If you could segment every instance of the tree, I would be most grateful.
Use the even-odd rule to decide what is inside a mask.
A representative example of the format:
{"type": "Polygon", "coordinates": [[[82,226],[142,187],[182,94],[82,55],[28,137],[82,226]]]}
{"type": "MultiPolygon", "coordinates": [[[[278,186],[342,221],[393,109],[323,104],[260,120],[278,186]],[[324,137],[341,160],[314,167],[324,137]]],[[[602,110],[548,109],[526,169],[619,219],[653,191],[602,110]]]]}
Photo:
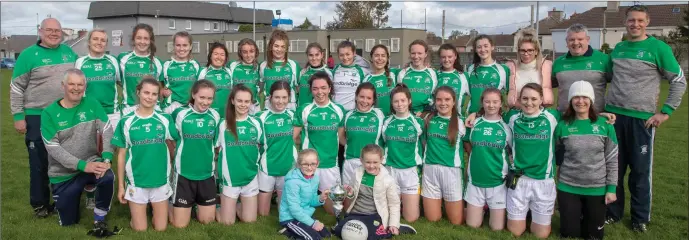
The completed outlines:
{"type": "Polygon", "coordinates": [[[238,29],[239,32],[253,32],[253,25],[251,24],[241,24],[238,29]]]}
{"type": "Polygon", "coordinates": [[[683,20],[683,25],[685,26],[681,26],[681,25],[677,27],[677,31],[684,37],[689,37],[689,8],[685,9],[683,20]]]}
{"type": "Polygon", "coordinates": [[[342,1],[336,5],[335,13],[338,15],[332,19],[334,20],[327,23],[327,29],[336,29],[341,28],[348,29],[371,28],[381,28],[385,27],[388,21],[389,17],[387,16],[387,12],[392,5],[387,1],[372,1],[368,2],[360,1],[342,1]]]}
{"type": "Polygon", "coordinates": [[[609,54],[613,51],[612,50],[609,45],[608,43],[605,43],[601,45],[600,51],[604,53],[609,54]]]}
{"type": "Polygon", "coordinates": [[[314,25],[308,20],[310,19],[306,18],[304,22],[300,25],[296,27],[302,29],[308,29],[312,26],[314,25]]]}
{"type": "Polygon", "coordinates": [[[458,30],[453,30],[450,34],[449,39],[456,39],[460,37],[461,36],[467,35],[466,33],[458,30]]]}

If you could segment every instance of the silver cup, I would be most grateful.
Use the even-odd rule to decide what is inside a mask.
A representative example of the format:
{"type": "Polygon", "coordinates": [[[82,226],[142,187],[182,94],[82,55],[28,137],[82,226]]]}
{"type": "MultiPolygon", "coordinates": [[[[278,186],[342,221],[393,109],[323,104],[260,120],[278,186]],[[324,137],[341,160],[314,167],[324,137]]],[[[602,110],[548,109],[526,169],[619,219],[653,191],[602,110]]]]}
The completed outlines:
{"type": "Polygon", "coordinates": [[[339,219],[339,217],[342,211],[343,207],[343,202],[347,197],[347,193],[344,188],[339,181],[334,185],[334,186],[330,188],[330,191],[328,195],[329,199],[333,201],[333,207],[336,219],[339,219]]]}

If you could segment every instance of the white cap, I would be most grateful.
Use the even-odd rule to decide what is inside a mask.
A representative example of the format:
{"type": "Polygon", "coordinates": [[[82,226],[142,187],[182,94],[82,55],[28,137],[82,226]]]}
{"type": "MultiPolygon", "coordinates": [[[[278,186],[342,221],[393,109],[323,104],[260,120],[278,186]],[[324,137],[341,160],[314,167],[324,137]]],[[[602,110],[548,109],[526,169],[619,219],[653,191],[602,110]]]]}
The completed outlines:
{"type": "Polygon", "coordinates": [[[582,80],[575,82],[571,85],[569,89],[568,102],[571,102],[572,97],[580,96],[584,96],[590,98],[592,103],[595,101],[594,91],[592,86],[589,82],[582,80]]]}

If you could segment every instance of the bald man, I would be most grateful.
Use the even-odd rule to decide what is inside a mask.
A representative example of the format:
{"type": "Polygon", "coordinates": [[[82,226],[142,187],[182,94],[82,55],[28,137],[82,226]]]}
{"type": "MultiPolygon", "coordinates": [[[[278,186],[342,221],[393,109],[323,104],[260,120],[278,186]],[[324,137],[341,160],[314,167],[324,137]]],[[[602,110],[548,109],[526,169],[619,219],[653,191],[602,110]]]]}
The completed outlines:
{"type": "Polygon", "coordinates": [[[62,44],[62,29],[58,20],[53,18],[47,18],[42,21],[39,31],[40,39],[36,44],[23,50],[16,62],[10,86],[10,108],[14,121],[14,126],[17,132],[25,135],[25,142],[29,155],[30,177],[30,203],[34,210],[36,217],[43,218],[49,216],[53,208],[50,204],[50,192],[49,188],[47,152],[42,139],[40,130],[41,114],[46,107],[62,96],[61,85],[61,79],[64,72],[74,66],[77,56],[70,47],[62,44]]]}

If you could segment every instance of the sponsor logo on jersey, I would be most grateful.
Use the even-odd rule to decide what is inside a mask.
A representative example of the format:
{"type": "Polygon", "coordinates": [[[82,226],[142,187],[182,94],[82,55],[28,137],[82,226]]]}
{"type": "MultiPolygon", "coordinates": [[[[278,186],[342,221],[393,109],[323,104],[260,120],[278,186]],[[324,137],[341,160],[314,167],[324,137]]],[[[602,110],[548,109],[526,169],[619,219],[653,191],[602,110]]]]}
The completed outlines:
{"type": "Polygon", "coordinates": [[[497,136],[503,136],[504,132],[503,134],[503,130],[497,130],[496,133],[497,136]]]}
{"type": "Polygon", "coordinates": [[[215,120],[212,119],[208,121],[208,126],[210,127],[214,127],[215,125],[215,120]]]}
{"type": "Polygon", "coordinates": [[[68,125],[68,121],[62,121],[57,124],[61,127],[64,127],[68,125]]]}

